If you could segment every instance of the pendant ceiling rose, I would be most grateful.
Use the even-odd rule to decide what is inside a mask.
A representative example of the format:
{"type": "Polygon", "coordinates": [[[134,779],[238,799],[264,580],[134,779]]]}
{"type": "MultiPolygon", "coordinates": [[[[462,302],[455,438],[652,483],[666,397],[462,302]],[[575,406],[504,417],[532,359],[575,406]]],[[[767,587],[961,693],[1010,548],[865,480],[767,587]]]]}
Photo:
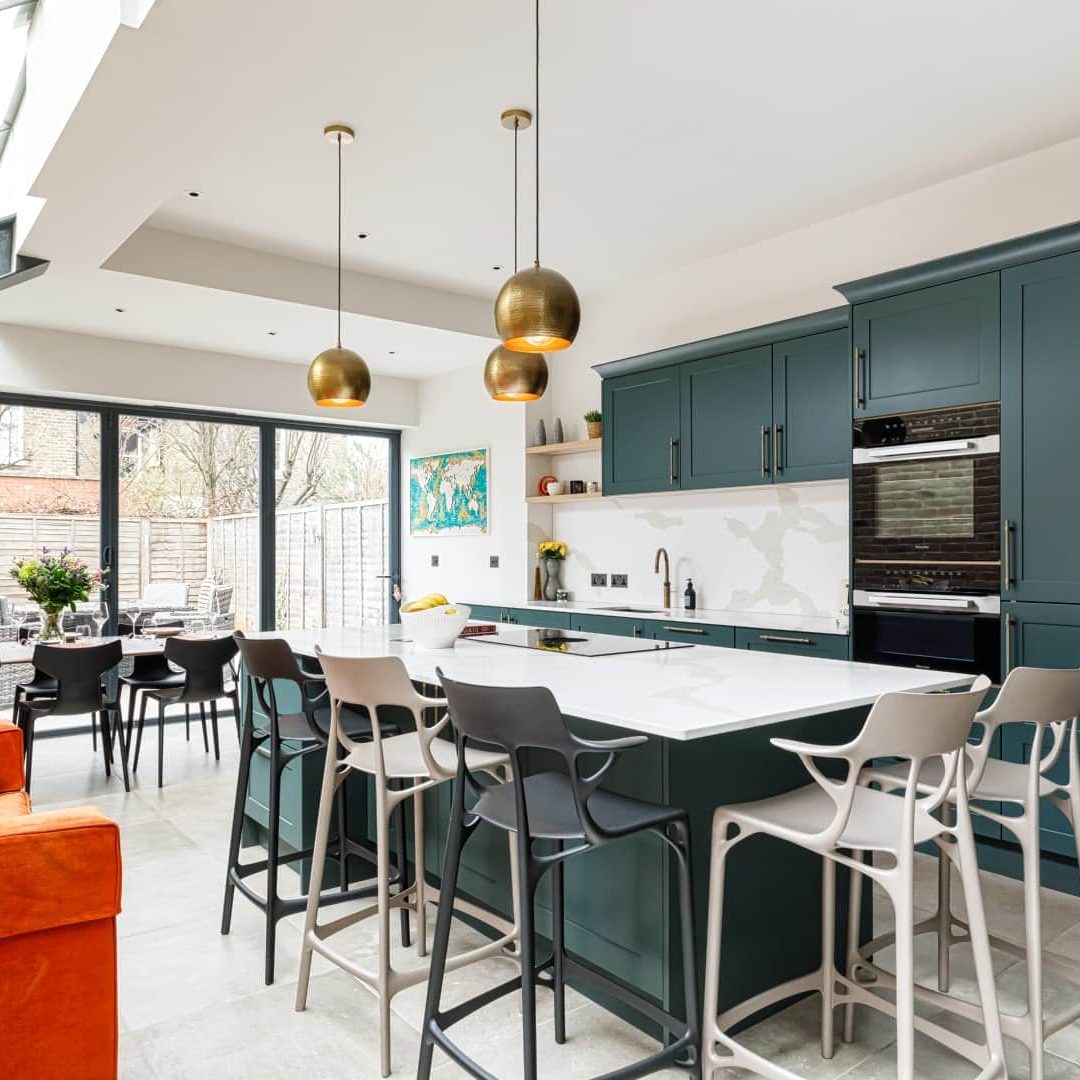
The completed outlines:
{"type": "Polygon", "coordinates": [[[307,375],[308,392],[317,406],[335,408],[363,407],[371,393],[371,376],[367,364],[359,354],[343,346],[341,341],[342,297],[342,147],[355,141],[355,131],[345,124],[329,124],[324,129],[324,136],[337,147],[338,183],[337,224],[337,344],[320,352],[311,363],[307,375]]]}

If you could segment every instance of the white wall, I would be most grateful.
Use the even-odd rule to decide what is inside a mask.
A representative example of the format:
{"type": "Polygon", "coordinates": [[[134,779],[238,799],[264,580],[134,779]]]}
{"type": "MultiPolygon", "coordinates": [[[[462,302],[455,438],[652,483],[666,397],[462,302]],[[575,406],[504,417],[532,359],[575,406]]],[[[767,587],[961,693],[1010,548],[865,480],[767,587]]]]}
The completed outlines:
{"type": "Polygon", "coordinates": [[[526,599],[527,555],[524,451],[526,410],[520,405],[492,402],[483,388],[481,371],[460,371],[421,382],[419,393],[419,426],[402,434],[402,538],[403,594],[410,598],[429,591],[439,591],[456,601],[519,603],[526,599]],[[489,448],[489,534],[480,536],[409,536],[409,458],[480,447],[489,448]],[[499,555],[500,565],[496,570],[489,567],[489,556],[499,555]],[[439,567],[430,566],[432,554],[439,556],[439,567]]]}
{"type": "Polygon", "coordinates": [[[369,404],[358,410],[329,410],[316,407],[307,395],[305,366],[255,358],[26,327],[0,324],[0,391],[61,395],[148,404],[212,408],[253,415],[403,427],[417,423],[417,384],[411,380],[375,375],[369,404]]]}

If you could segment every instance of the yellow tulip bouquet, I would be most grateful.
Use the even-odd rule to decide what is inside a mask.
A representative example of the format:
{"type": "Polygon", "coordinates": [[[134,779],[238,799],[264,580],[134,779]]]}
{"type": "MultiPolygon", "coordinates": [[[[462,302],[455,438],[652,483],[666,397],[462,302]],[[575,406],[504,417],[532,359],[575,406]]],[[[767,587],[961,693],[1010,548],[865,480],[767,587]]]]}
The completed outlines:
{"type": "Polygon", "coordinates": [[[537,550],[537,554],[540,559],[544,559],[565,560],[568,554],[568,550],[567,546],[564,542],[552,540],[547,540],[539,543],[537,550]]]}

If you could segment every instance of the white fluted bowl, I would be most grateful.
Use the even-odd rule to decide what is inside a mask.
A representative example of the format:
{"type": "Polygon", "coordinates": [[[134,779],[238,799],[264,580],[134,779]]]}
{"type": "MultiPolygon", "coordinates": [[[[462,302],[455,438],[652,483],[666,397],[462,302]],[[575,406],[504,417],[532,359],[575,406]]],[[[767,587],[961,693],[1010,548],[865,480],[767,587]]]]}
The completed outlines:
{"type": "Polygon", "coordinates": [[[419,647],[427,649],[445,649],[452,648],[471,615],[471,610],[468,606],[460,604],[450,604],[415,612],[401,612],[400,617],[404,631],[419,647]]]}

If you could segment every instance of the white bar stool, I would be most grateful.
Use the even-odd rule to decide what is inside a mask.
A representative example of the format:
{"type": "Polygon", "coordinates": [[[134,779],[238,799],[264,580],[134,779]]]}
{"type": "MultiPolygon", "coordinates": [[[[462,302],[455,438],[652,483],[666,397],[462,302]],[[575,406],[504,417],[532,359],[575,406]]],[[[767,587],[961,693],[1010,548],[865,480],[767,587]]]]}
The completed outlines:
{"type": "MultiPolygon", "coordinates": [[[[425,710],[446,709],[446,699],[421,696],[414,688],[399,657],[352,658],[327,656],[316,647],[331,699],[331,726],[321,793],[296,996],[296,1011],[305,1010],[313,951],[320,954],[355,977],[378,997],[380,1005],[380,1075],[390,1075],[390,1002],[397,993],[428,978],[428,969],[396,971],[390,963],[390,911],[403,908],[415,914],[417,954],[426,955],[425,904],[439,902],[439,891],[425,883],[423,792],[454,777],[458,768],[455,743],[437,737],[450,720],[448,716],[429,726],[425,721],[425,710]],[[335,791],[353,770],[374,777],[376,809],[377,903],[320,925],[319,900],[335,804],[335,791]],[[390,823],[395,807],[408,798],[413,798],[416,870],[415,882],[391,896],[390,823]],[[365,969],[327,942],[333,935],[375,915],[379,921],[379,946],[377,971],[365,969]],[[365,708],[371,719],[372,741],[355,742],[346,735],[339,718],[344,704],[365,708]],[[410,710],[417,730],[391,736],[381,734],[377,711],[394,706],[410,710]]],[[[447,959],[446,971],[502,953],[518,939],[518,896],[514,889],[512,924],[460,899],[455,906],[500,931],[496,939],[447,959]]],[[[469,771],[485,772],[501,781],[510,779],[509,758],[503,753],[471,749],[466,751],[469,771]]],[[[511,871],[516,871],[516,852],[510,835],[511,871]]]]}
{"type": "MultiPolygon", "coordinates": [[[[1025,918],[1025,945],[1020,945],[991,935],[991,946],[1026,961],[1028,1005],[1024,1014],[1001,1014],[1003,1033],[1023,1043],[1029,1052],[1031,1080],[1043,1080],[1045,1073],[1044,1040],[1080,1018],[1080,993],[1063,1011],[1048,1017],[1044,1011],[1043,972],[1045,968],[1080,986],[1080,963],[1043,951],[1040,903],[1041,870],[1040,805],[1043,800],[1058,809],[1072,824],[1080,858],[1080,765],[1077,715],[1080,710],[1080,670],[1019,667],[1009,673],[994,703],[976,714],[975,723],[982,727],[980,738],[967,747],[967,790],[972,812],[999,824],[1014,834],[1022,851],[1025,918]],[[990,758],[990,747],[997,731],[1005,724],[1028,724],[1034,728],[1031,758],[1026,764],[990,758]],[[1020,810],[1012,816],[997,813],[974,802],[1003,802],[1020,810]],[[1067,776],[1060,783],[1047,775],[1064,760],[1067,764],[1067,776]]],[[[943,862],[939,869],[938,912],[915,928],[915,933],[938,933],[938,989],[948,990],[951,947],[970,940],[970,929],[951,909],[951,879],[949,863],[943,862]]],[[[866,769],[863,780],[889,790],[903,783],[902,766],[866,769]]],[[[849,940],[849,954],[867,970],[878,971],[864,959],[890,943],[887,934],[859,949],[849,940]]],[[[927,762],[920,776],[920,791],[938,790],[945,780],[939,762],[927,762]]],[[[950,996],[946,1007],[970,1019],[978,1019],[977,1007],[950,996]]],[[[946,796],[950,804],[958,801],[955,787],[946,796]]],[[[845,1017],[845,1037],[849,1036],[851,1020],[845,1017]]],[[[917,988],[917,997],[926,998],[930,992],[917,988]]]]}
{"type": "Polygon", "coordinates": [[[821,993],[822,1056],[831,1059],[834,1048],[834,1010],[839,1005],[862,1004],[896,1016],[898,1080],[915,1080],[914,1041],[916,1027],[979,1066],[979,1080],[1005,1076],[1004,1052],[972,830],[966,795],[963,745],[990,680],[979,678],[970,692],[949,694],[887,693],[874,704],[860,734],[847,745],[821,746],[777,738],[772,745],[798,754],[814,782],[792,792],[751,803],[719,807],[714,814],[710,878],[703,1032],[703,1074],[708,1080],[717,1069],[740,1067],[773,1080],[799,1080],[797,1075],[748,1049],[727,1032],[769,1006],[809,992],[821,993]],[[735,845],[759,833],[782,839],[822,856],[822,962],[815,971],[754,996],[718,1014],[721,981],[721,950],[725,863],[735,845]],[[985,1044],[975,1043],[915,1014],[913,942],[915,845],[932,841],[958,866],[968,902],[985,1044]],[[895,1005],[861,982],[859,969],[844,974],[835,967],[837,864],[852,871],[851,912],[859,918],[863,874],[883,886],[897,912],[895,1005]],[[869,761],[895,756],[910,761],[903,798],[860,785],[860,774],[869,761]],[[940,790],[920,799],[916,781],[924,760],[941,758],[944,780],[940,790]],[[948,826],[931,816],[959,776],[956,825],[948,826]],[[815,758],[847,763],[844,780],[830,779],[819,770],[815,758]],[[882,866],[863,860],[871,853],[886,857],[882,866]]]}

